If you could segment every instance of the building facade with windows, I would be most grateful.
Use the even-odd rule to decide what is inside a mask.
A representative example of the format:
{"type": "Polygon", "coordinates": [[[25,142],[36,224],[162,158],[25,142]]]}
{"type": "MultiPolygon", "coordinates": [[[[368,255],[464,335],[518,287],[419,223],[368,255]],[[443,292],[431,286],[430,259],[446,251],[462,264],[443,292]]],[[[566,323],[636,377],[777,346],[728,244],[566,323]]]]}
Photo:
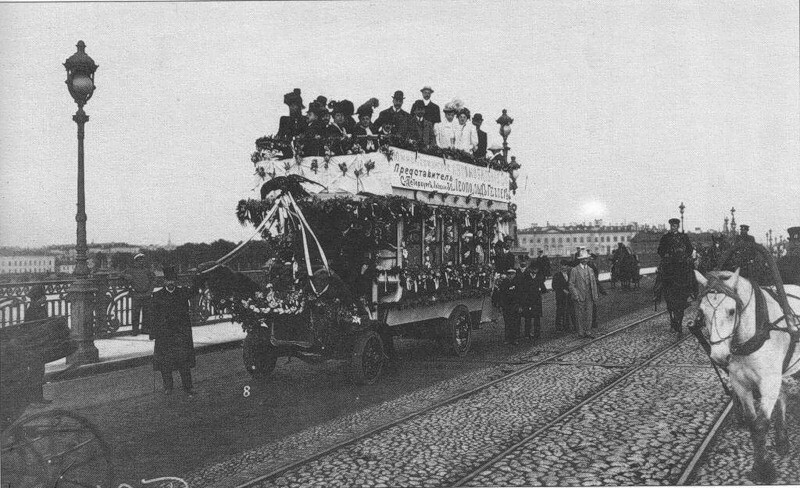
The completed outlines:
{"type": "Polygon", "coordinates": [[[44,273],[56,272],[55,256],[45,255],[11,255],[9,256],[0,256],[0,274],[44,273]]]}
{"type": "Polygon", "coordinates": [[[547,256],[564,257],[574,254],[578,247],[585,247],[591,252],[602,255],[609,254],[622,243],[628,246],[632,237],[637,233],[638,227],[637,223],[604,225],[601,221],[596,221],[592,224],[582,224],[535,226],[518,231],[517,246],[527,252],[529,256],[535,256],[538,249],[542,249],[547,256]]]}

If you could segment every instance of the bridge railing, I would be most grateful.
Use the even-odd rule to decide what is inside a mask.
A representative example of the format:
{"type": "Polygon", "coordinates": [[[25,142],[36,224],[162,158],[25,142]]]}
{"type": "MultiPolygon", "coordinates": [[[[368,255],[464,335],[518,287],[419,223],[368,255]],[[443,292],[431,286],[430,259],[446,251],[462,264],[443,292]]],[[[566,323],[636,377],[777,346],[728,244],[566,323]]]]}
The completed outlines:
{"type": "MultiPolygon", "coordinates": [[[[97,290],[94,299],[95,335],[99,337],[124,333],[130,331],[133,323],[132,302],[128,285],[120,275],[97,273],[91,276],[97,290]]],[[[64,280],[33,281],[16,283],[0,284],[0,328],[20,323],[25,321],[25,310],[30,303],[28,296],[33,286],[40,285],[45,287],[46,301],[49,316],[67,316],[71,328],[71,309],[68,293],[74,279],[62,279],[64,280]]],[[[207,291],[203,290],[192,302],[192,313],[193,325],[202,325],[230,320],[230,315],[224,310],[217,309],[212,303],[207,291]]],[[[191,275],[181,275],[178,284],[190,284],[191,275]]],[[[159,289],[163,284],[163,278],[158,277],[155,290],[159,289]]]]}

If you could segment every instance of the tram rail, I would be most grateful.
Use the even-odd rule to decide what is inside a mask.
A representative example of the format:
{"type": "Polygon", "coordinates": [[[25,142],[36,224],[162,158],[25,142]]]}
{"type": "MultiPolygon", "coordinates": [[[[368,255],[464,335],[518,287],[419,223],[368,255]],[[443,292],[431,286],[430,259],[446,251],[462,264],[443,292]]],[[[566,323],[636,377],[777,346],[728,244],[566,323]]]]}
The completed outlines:
{"type": "Polygon", "coordinates": [[[455,487],[463,486],[500,461],[521,447],[532,442],[544,432],[563,420],[573,415],[586,405],[591,403],[606,394],[617,386],[655,361],[675,349],[691,336],[686,335],[649,358],[634,366],[624,374],[599,390],[548,422],[533,432],[483,463],[477,468],[451,485],[455,487]]]}
{"type": "MultiPolygon", "coordinates": [[[[583,342],[567,348],[559,352],[526,364],[520,368],[466,391],[427,406],[421,409],[404,416],[385,423],[298,460],[286,464],[272,470],[265,474],[238,485],[237,488],[247,488],[268,480],[279,477],[283,474],[296,468],[321,458],[331,453],[420,416],[444,406],[473,395],[504,381],[527,372],[540,366],[552,364],[554,360],[585,348],[590,345],[630,329],[667,313],[666,309],[635,320],[630,323],[617,328],[588,341],[583,342]]],[[[660,357],[665,352],[673,348],[689,336],[685,336],[682,340],[675,343],[666,349],[658,353],[656,357],[660,357]]],[[[617,384],[618,380],[612,384],[617,384]]],[[[626,374],[623,378],[630,375],[626,374]]]]}
{"type": "Polygon", "coordinates": [[[690,478],[694,473],[698,466],[701,462],[706,452],[711,445],[717,434],[729,417],[733,407],[733,400],[731,400],[722,411],[712,427],[707,433],[693,456],[683,470],[682,474],[676,482],[678,486],[687,485],[690,478]]]}

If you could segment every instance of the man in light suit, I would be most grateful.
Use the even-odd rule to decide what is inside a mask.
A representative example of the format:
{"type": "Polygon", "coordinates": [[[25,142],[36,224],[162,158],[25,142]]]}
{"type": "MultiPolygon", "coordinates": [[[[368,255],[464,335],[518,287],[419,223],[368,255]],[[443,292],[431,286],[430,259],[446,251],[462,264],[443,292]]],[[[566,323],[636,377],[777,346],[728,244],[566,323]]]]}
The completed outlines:
{"type": "Polygon", "coordinates": [[[591,338],[596,337],[591,333],[592,317],[592,311],[599,298],[599,287],[594,272],[588,265],[588,263],[591,257],[587,250],[582,249],[578,255],[578,265],[571,270],[569,276],[569,289],[573,299],[574,304],[578,337],[584,338],[589,337],[591,338]]]}

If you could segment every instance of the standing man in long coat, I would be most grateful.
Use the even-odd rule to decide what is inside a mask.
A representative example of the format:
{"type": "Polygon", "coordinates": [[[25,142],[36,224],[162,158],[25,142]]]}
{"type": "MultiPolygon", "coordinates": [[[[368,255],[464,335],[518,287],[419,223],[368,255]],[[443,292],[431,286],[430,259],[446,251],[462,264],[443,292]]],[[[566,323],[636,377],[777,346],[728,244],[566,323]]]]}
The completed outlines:
{"type": "Polygon", "coordinates": [[[504,324],[505,339],[505,343],[509,345],[517,345],[519,332],[520,322],[518,296],[516,291],[517,283],[516,271],[513,267],[507,270],[502,278],[497,290],[497,297],[496,301],[502,311],[504,324]]]}
{"type": "Polygon", "coordinates": [[[571,326],[571,312],[569,309],[569,299],[570,301],[568,280],[569,276],[569,268],[566,264],[562,263],[559,270],[553,276],[552,283],[552,287],[556,297],[556,308],[555,327],[564,330],[570,330],[571,326]]]}
{"type": "Polygon", "coordinates": [[[578,255],[578,265],[573,268],[570,272],[569,279],[569,287],[575,309],[575,315],[577,324],[578,337],[582,338],[587,337],[594,338],[591,329],[593,308],[599,299],[599,289],[596,276],[593,271],[588,265],[591,256],[584,248],[578,255]]]}
{"type": "Polygon", "coordinates": [[[181,378],[182,386],[188,396],[194,395],[190,369],[195,366],[195,355],[192,336],[190,313],[190,300],[196,292],[196,286],[180,287],[176,286],[177,272],[174,266],[164,266],[164,273],[165,284],[163,288],[153,293],[152,307],[153,324],[148,337],[155,340],[153,363],[154,369],[161,372],[166,395],[171,393],[174,387],[172,372],[177,370],[181,378]]]}
{"type": "Polygon", "coordinates": [[[530,259],[528,265],[522,272],[518,279],[517,291],[518,299],[521,309],[521,314],[524,319],[525,333],[524,337],[530,340],[535,341],[539,340],[541,333],[542,299],[542,295],[548,291],[544,282],[544,277],[537,265],[537,261],[530,259]]]}
{"type": "MultiPolygon", "coordinates": [[[[50,400],[46,400],[43,395],[43,388],[45,372],[45,362],[38,355],[35,351],[29,351],[26,358],[27,364],[26,368],[29,375],[31,385],[30,396],[30,401],[37,404],[44,405],[52,403],[50,400]]],[[[47,302],[44,285],[38,284],[32,286],[28,294],[30,302],[25,311],[25,321],[33,321],[48,319],[47,302]]]]}
{"type": "Polygon", "coordinates": [[[661,258],[660,269],[660,276],[664,296],[670,316],[672,329],[680,334],[682,330],[682,322],[685,309],[688,305],[687,300],[694,290],[695,280],[693,273],[693,265],[692,254],[694,249],[687,235],[679,230],[680,220],[674,217],[668,221],[670,225],[670,231],[664,234],[659,242],[658,253],[661,258]]]}

